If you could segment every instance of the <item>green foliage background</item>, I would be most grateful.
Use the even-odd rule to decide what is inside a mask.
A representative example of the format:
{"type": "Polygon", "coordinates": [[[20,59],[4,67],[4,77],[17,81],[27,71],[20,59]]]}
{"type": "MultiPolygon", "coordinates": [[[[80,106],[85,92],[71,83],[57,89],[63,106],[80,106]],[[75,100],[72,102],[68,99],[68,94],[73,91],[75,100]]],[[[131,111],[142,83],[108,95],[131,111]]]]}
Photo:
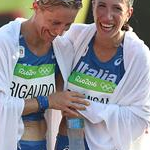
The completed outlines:
{"type": "MultiPolygon", "coordinates": [[[[32,14],[33,13],[31,8],[32,6],[32,4],[34,0],[0,0],[0,13],[4,13],[19,12],[21,13],[22,17],[29,18],[32,14]]],[[[86,17],[89,6],[89,4],[90,0],[82,0],[83,4],[83,9],[82,7],[78,14],[76,18],[75,22],[85,22],[86,17]]]]}

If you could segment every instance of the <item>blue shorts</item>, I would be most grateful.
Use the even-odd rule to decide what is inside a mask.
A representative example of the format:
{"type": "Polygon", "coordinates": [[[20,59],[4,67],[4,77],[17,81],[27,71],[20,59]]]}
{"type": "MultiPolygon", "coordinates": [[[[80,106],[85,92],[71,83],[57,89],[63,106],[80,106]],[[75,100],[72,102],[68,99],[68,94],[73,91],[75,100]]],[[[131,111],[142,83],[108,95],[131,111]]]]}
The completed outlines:
{"type": "MultiPolygon", "coordinates": [[[[57,135],[56,145],[55,146],[55,150],[69,150],[69,141],[67,136],[59,135],[57,135]]],[[[86,140],[84,140],[85,146],[85,150],[89,150],[86,140]]]]}
{"type": "Polygon", "coordinates": [[[17,150],[46,150],[46,140],[38,141],[26,141],[20,140],[18,144],[18,146],[17,150]]]}

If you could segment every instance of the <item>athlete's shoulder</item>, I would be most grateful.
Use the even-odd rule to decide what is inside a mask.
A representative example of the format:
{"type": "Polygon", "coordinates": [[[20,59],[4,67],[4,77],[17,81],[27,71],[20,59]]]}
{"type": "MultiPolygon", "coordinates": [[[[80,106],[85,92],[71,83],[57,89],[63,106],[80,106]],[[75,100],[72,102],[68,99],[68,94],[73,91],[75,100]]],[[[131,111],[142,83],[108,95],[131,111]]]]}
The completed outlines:
{"type": "Polygon", "coordinates": [[[21,25],[23,19],[20,19],[18,18],[14,20],[9,22],[10,23],[6,24],[0,28],[0,41],[3,42],[1,41],[6,41],[7,39],[7,42],[12,41],[10,42],[17,41],[20,33],[21,25]]]}
{"type": "Polygon", "coordinates": [[[92,29],[95,25],[93,22],[93,24],[89,24],[77,23],[73,23],[70,28],[69,30],[72,31],[72,30],[77,31],[81,31],[86,29],[86,30],[90,29],[88,30],[92,29]]]}
{"type": "Polygon", "coordinates": [[[144,42],[144,41],[137,36],[136,33],[135,33],[131,31],[127,31],[125,35],[124,42],[124,44],[123,49],[124,47],[124,52],[126,55],[127,56],[131,57],[131,56],[142,62],[143,61],[150,60],[149,57],[150,59],[150,51],[148,47],[144,42]]]}

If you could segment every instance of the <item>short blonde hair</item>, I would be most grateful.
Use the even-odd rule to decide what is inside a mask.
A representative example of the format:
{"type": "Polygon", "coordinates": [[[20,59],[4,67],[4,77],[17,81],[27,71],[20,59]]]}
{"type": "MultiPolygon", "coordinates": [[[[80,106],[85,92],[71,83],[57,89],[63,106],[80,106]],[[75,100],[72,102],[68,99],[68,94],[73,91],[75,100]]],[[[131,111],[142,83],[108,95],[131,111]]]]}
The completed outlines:
{"type": "Polygon", "coordinates": [[[70,8],[76,9],[80,9],[82,6],[82,0],[35,0],[39,6],[41,6],[47,8],[53,6],[59,6],[59,5],[70,8]]]}

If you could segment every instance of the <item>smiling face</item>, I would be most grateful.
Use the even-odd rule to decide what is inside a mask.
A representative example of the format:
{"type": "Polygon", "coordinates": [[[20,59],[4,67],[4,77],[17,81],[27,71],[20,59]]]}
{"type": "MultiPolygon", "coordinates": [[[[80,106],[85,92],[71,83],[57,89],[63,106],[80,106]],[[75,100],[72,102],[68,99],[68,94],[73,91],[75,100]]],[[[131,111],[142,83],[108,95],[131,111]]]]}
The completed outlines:
{"type": "Polygon", "coordinates": [[[121,31],[122,26],[128,21],[132,14],[133,10],[133,8],[131,7],[129,7],[127,0],[94,0],[93,3],[93,10],[94,20],[96,24],[98,33],[101,37],[108,38],[112,38],[118,35],[121,31]]]}
{"type": "Polygon", "coordinates": [[[78,11],[77,9],[73,9],[61,6],[55,6],[45,9],[44,10],[37,6],[36,10],[35,11],[35,15],[33,21],[34,21],[34,25],[39,36],[42,40],[50,42],[54,40],[54,38],[58,35],[62,35],[63,32],[69,29],[70,26],[73,22],[76,16],[78,11]]]}

